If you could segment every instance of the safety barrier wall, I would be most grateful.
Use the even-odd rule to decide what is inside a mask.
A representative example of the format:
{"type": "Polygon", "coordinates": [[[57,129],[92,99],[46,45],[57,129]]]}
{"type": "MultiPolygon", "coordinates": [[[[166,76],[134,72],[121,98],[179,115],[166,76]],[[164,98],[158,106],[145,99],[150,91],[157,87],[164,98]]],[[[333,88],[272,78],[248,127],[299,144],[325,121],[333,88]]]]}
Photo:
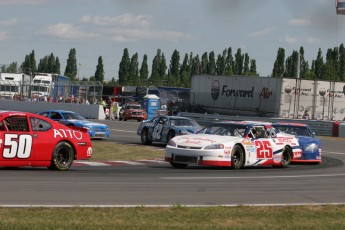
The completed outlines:
{"type": "Polygon", "coordinates": [[[57,109],[73,111],[78,113],[84,117],[90,119],[97,119],[101,120],[105,119],[104,111],[102,106],[98,104],[85,104],[65,103],[61,103],[39,102],[25,101],[7,100],[0,100],[0,110],[5,110],[22,111],[36,113],[46,110],[57,109]]]}
{"type": "MultiPolygon", "coordinates": [[[[248,120],[252,121],[273,122],[294,122],[299,123],[308,124],[315,133],[316,135],[321,136],[334,136],[333,128],[334,130],[333,124],[336,122],[330,121],[313,120],[297,119],[292,119],[272,118],[260,117],[238,116],[232,116],[213,114],[189,113],[183,112],[178,113],[182,116],[191,118],[198,122],[199,124],[204,125],[212,122],[221,121],[231,121],[229,120],[237,121],[248,120]]],[[[345,123],[338,122],[341,126],[338,125],[339,129],[337,136],[341,137],[345,137],[345,123]],[[342,131],[340,133],[340,127],[341,127],[342,131]]]]}

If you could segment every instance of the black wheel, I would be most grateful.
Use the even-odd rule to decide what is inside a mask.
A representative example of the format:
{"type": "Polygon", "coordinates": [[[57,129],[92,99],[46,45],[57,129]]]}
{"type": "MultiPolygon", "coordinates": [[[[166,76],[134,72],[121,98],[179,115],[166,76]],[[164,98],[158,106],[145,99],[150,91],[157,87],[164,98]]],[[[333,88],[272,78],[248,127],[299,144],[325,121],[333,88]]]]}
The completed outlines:
{"type": "Polygon", "coordinates": [[[120,115],[119,117],[119,121],[122,121],[122,117],[120,115]]]}
{"type": "Polygon", "coordinates": [[[63,171],[68,170],[71,166],[73,162],[74,158],[74,150],[72,146],[69,143],[65,142],[60,142],[55,148],[53,154],[51,164],[49,168],[50,169],[63,171]]]}
{"type": "Polygon", "coordinates": [[[236,170],[241,168],[243,166],[245,155],[244,157],[244,152],[242,148],[238,145],[235,145],[233,148],[231,155],[231,168],[236,170]]]}
{"type": "Polygon", "coordinates": [[[125,118],[122,120],[127,121],[127,119],[125,118]]]}
{"type": "Polygon", "coordinates": [[[175,132],[171,130],[168,132],[167,138],[167,142],[169,142],[174,136],[175,138],[175,132]]]}
{"type": "Polygon", "coordinates": [[[287,166],[291,163],[292,155],[291,149],[288,147],[284,147],[282,155],[282,163],[281,167],[284,168],[289,167],[287,166]]]}
{"type": "Polygon", "coordinates": [[[185,168],[189,165],[188,164],[176,163],[170,162],[171,165],[175,168],[181,168],[179,169],[185,168]]]}
{"type": "Polygon", "coordinates": [[[150,141],[149,139],[148,130],[149,129],[145,128],[141,131],[141,140],[142,144],[143,144],[147,145],[152,143],[151,139],[150,141]]]}

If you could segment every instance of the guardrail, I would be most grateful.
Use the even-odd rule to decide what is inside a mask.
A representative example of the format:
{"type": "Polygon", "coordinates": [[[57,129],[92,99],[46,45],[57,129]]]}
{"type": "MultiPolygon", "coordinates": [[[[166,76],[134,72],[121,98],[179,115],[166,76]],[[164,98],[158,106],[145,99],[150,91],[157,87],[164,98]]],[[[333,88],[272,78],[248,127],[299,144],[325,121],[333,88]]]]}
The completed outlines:
{"type": "Polygon", "coordinates": [[[180,116],[192,118],[201,125],[205,125],[212,122],[221,121],[239,121],[248,120],[252,121],[273,122],[294,122],[299,123],[308,124],[313,131],[314,131],[317,136],[333,136],[333,125],[334,121],[307,120],[303,119],[290,119],[274,118],[260,117],[238,116],[233,116],[214,114],[189,113],[187,112],[179,112],[180,116]]]}

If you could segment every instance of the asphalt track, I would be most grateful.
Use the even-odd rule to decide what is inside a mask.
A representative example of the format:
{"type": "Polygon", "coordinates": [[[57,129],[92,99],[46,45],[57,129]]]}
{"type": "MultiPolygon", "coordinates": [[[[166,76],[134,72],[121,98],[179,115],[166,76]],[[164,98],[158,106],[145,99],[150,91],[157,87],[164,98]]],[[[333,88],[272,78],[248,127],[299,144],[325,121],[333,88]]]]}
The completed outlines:
{"type": "MultiPolygon", "coordinates": [[[[48,206],[58,207],[81,206],[99,207],[158,206],[183,205],[192,206],[226,205],[230,206],[241,205],[289,205],[312,204],[345,204],[345,169],[344,165],[345,159],[344,139],[327,138],[322,138],[323,150],[323,162],[319,165],[294,164],[285,169],[273,168],[247,168],[235,171],[225,168],[203,167],[189,167],[185,169],[176,169],[161,161],[112,162],[94,163],[76,162],[70,170],[66,172],[51,171],[43,168],[0,169],[0,206],[9,207],[48,206]]],[[[113,121],[101,121],[110,125],[111,133],[111,138],[106,141],[130,144],[140,144],[140,140],[135,131],[140,123],[132,121],[125,122],[113,121]]],[[[154,144],[153,147],[164,148],[163,144],[154,144]]]]}

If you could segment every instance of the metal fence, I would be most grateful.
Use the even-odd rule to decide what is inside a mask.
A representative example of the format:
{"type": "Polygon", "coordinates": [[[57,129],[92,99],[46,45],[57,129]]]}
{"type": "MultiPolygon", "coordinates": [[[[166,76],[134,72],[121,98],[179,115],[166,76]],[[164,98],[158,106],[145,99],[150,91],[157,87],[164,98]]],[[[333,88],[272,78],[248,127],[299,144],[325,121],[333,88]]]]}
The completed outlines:
{"type": "Polygon", "coordinates": [[[103,85],[98,81],[68,81],[54,82],[51,84],[31,84],[26,82],[22,83],[23,82],[14,81],[0,80],[0,99],[15,100],[27,101],[48,102],[78,103],[95,104],[102,102],[102,97],[103,85]]]}

